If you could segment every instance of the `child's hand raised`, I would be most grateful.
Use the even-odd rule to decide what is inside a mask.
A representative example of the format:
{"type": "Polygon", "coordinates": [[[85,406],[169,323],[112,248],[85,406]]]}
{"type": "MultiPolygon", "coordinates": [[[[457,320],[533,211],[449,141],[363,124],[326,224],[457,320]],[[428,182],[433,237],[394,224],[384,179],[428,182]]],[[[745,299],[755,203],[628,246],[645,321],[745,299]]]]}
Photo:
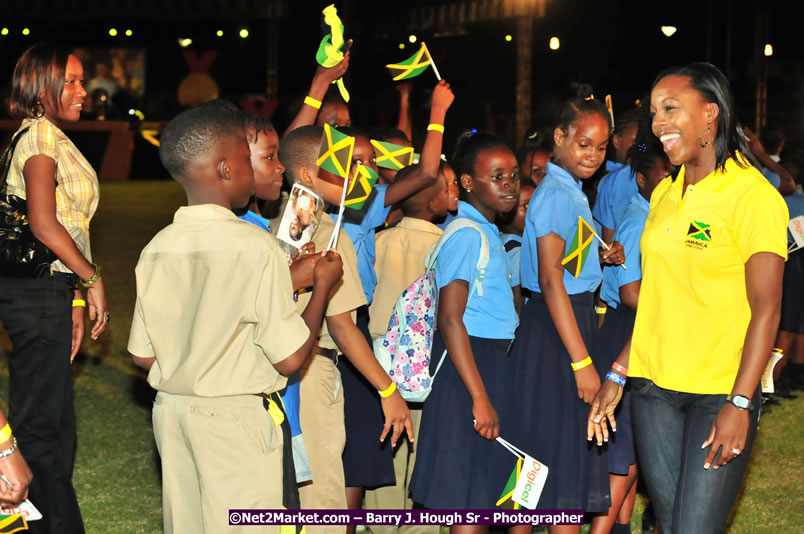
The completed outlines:
{"type": "Polygon", "coordinates": [[[322,290],[327,292],[340,282],[343,274],[343,264],[340,256],[335,250],[329,250],[321,253],[318,260],[315,265],[313,275],[313,282],[314,290],[322,290]]]}
{"type": "MultiPolygon", "coordinates": [[[[344,57],[340,62],[329,68],[319,65],[316,71],[315,77],[330,84],[344,76],[348,69],[350,60],[350,50],[346,50],[344,57]]],[[[351,49],[352,39],[348,40],[346,45],[351,49]]]]}
{"type": "Polygon", "coordinates": [[[449,108],[454,100],[454,94],[450,88],[450,84],[444,80],[440,80],[433,90],[431,109],[445,112],[449,108]]]}

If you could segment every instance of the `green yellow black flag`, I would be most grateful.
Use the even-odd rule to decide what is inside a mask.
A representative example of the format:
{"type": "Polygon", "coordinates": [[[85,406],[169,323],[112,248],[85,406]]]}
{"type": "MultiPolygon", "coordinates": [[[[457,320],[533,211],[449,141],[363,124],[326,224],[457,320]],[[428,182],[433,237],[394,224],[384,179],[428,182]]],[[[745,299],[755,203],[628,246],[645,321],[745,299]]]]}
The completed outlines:
{"type": "Polygon", "coordinates": [[[513,496],[519,476],[520,476],[523,464],[524,458],[519,457],[513,470],[496,504],[497,507],[507,509],[520,509],[521,505],[513,500],[513,496]]]}
{"type": "Polygon", "coordinates": [[[5,534],[9,534],[21,531],[27,531],[28,527],[26,519],[21,514],[17,513],[12,515],[0,515],[0,533],[5,534]]]}
{"type": "Polygon", "coordinates": [[[361,210],[371,194],[372,190],[378,179],[378,174],[371,168],[360,164],[356,169],[354,178],[348,189],[344,203],[345,207],[357,210],[361,210]]]}
{"type": "Polygon", "coordinates": [[[355,138],[346,135],[333,128],[329,124],[325,124],[319,155],[316,164],[320,167],[347,180],[349,173],[355,141],[355,138]]]}
{"type": "Polygon", "coordinates": [[[414,163],[418,158],[419,155],[414,153],[413,147],[408,147],[391,143],[383,142],[372,139],[371,143],[375,149],[376,159],[377,166],[394,170],[399,170],[414,163]]]}
{"type": "Polygon", "coordinates": [[[688,237],[701,241],[711,241],[711,231],[710,227],[711,225],[696,221],[691,221],[688,231],[688,237]]]}
{"type": "Polygon", "coordinates": [[[564,267],[573,277],[578,278],[587,259],[591,244],[595,236],[594,230],[583,218],[579,216],[578,227],[577,231],[570,245],[567,255],[561,262],[564,267]]]}
{"type": "Polygon", "coordinates": [[[393,81],[398,81],[413,78],[423,73],[428,67],[432,67],[437,78],[440,82],[441,77],[424,42],[421,42],[421,47],[417,52],[407,59],[399,63],[393,64],[387,64],[386,67],[390,70],[393,77],[393,81]]]}

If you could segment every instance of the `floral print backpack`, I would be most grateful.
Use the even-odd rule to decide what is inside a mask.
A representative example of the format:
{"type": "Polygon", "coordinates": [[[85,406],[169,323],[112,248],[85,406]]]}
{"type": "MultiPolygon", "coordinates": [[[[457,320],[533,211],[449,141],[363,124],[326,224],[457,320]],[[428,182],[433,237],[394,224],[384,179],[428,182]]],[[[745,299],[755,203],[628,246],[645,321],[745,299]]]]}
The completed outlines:
{"type": "Polygon", "coordinates": [[[430,393],[434,379],[447,353],[443,352],[434,373],[430,374],[430,367],[433,339],[436,323],[439,291],[436,283],[435,266],[440,249],[455,232],[464,228],[471,228],[481,235],[480,253],[476,266],[477,275],[469,295],[476,290],[479,296],[483,294],[482,283],[489,257],[489,247],[488,240],[479,225],[463,217],[452,221],[446,228],[440,238],[429,251],[425,263],[426,272],[413,282],[398,298],[389,321],[389,325],[385,335],[374,340],[374,353],[381,365],[395,383],[403,399],[412,402],[423,402],[430,393]]]}

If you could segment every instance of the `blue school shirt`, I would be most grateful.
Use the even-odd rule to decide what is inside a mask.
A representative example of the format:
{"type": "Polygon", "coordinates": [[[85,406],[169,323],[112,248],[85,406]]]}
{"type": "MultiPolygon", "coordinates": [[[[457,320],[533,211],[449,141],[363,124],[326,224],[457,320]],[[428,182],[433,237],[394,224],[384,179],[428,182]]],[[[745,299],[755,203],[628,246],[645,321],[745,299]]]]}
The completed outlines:
{"type": "Polygon", "coordinates": [[[512,287],[520,285],[520,261],[522,237],[516,234],[501,233],[501,239],[505,248],[509,248],[506,252],[509,262],[512,276],[511,279],[511,285],[512,287]],[[517,243],[520,245],[509,247],[508,245],[509,242],[517,243]]]}
{"type": "Polygon", "coordinates": [[[761,173],[775,189],[779,190],[778,189],[781,183],[781,179],[780,175],[763,166],[760,170],[761,173]]]}
{"type": "Polygon", "coordinates": [[[451,222],[456,218],[456,215],[451,212],[448,212],[443,222],[437,225],[442,231],[446,229],[447,225],[451,222]]]}
{"type": "Polygon", "coordinates": [[[601,299],[614,309],[618,308],[621,303],[619,292],[619,288],[642,278],[641,269],[641,262],[640,241],[650,207],[650,202],[637,192],[631,199],[615,233],[614,240],[619,241],[624,247],[626,270],[619,266],[607,266],[603,268],[603,279],[601,291],[601,299]]]}
{"type": "MultiPolygon", "coordinates": [[[[592,226],[592,215],[586,195],[582,192],[581,183],[577,183],[568,172],[552,163],[548,163],[546,175],[541,184],[536,188],[528,208],[521,255],[521,284],[524,288],[541,293],[538,281],[538,258],[537,239],[551,233],[555,234],[565,241],[565,257],[578,228],[578,217],[582,217],[592,226]]],[[[595,291],[603,278],[598,255],[599,241],[593,237],[586,261],[577,280],[565,269],[563,282],[568,295],[595,291]]]]}
{"type": "MultiPolygon", "coordinates": [[[[300,425],[299,413],[300,399],[300,372],[296,372],[288,378],[286,388],[280,395],[282,399],[288,418],[289,425],[291,430],[291,436],[297,436],[302,433],[300,425]]],[[[243,215],[239,216],[240,219],[255,225],[269,232],[270,232],[270,221],[259,215],[249,210],[243,215]]]]}
{"type": "MultiPolygon", "coordinates": [[[[371,304],[377,281],[374,264],[376,258],[375,239],[375,229],[385,223],[392,206],[385,206],[385,196],[388,185],[375,185],[376,193],[360,224],[344,222],[342,226],[354,245],[357,258],[358,272],[367,302],[371,304]]],[[[331,213],[332,218],[337,222],[338,213],[331,213]]]]}
{"type": "Polygon", "coordinates": [[[638,193],[638,187],[630,165],[615,164],[619,166],[603,177],[598,185],[597,195],[593,211],[593,217],[602,225],[610,229],[616,230],[617,226],[635,193],[638,193]]]}
{"type": "MultiPolygon", "coordinates": [[[[801,186],[800,186],[791,194],[783,197],[788,206],[789,218],[792,219],[800,215],[804,215],[804,193],[801,186]]],[[[792,234],[791,236],[788,230],[788,243],[793,244],[792,234]]]]}
{"type": "MultiPolygon", "coordinates": [[[[489,247],[489,259],[482,285],[483,289],[483,297],[473,291],[469,296],[463,317],[463,321],[470,336],[492,339],[513,339],[519,320],[513,303],[512,278],[510,266],[497,226],[487,220],[476,208],[465,202],[459,201],[457,218],[466,218],[478,224],[488,239],[489,247]]],[[[439,290],[457,279],[469,282],[470,292],[477,275],[476,266],[480,251],[481,238],[476,231],[466,228],[457,231],[442,247],[436,262],[436,283],[439,290]]]]}

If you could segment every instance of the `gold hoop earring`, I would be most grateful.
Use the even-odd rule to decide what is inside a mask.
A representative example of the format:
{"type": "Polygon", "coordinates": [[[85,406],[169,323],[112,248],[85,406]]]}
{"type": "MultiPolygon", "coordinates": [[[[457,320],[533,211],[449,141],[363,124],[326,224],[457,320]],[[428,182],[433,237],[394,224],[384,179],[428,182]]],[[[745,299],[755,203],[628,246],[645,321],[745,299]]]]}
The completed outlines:
{"type": "Polygon", "coordinates": [[[714,134],[711,135],[709,140],[704,141],[703,136],[711,132],[711,123],[708,122],[706,129],[703,135],[698,135],[698,140],[701,147],[704,148],[710,146],[714,140],[714,134]]]}

